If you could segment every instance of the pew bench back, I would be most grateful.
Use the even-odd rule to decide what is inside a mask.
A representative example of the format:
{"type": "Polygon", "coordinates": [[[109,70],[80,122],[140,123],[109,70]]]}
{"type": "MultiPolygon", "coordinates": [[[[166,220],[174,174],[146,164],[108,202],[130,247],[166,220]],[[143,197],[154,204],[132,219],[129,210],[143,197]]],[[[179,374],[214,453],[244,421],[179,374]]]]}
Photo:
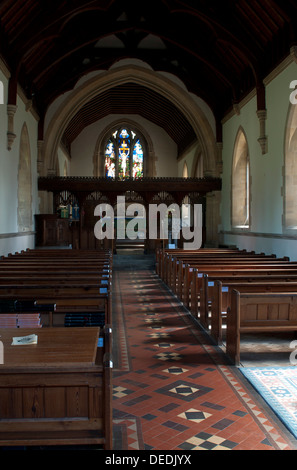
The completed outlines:
{"type": "Polygon", "coordinates": [[[272,332],[293,331],[297,330],[297,293],[241,293],[234,289],[231,296],[231,305],[228,309],[227,314],[226,347],[226,353],[235,365],[239,365],[240,361],[240,337],[242,333],[272,332]]]}

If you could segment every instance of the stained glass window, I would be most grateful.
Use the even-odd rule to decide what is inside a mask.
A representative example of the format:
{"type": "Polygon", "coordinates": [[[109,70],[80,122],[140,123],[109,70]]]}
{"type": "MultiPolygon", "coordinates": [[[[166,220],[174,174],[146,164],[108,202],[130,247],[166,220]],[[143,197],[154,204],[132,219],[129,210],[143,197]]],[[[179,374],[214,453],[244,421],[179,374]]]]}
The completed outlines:
{"type": "Polygon", "coordinates": [[[115,176],[116,156],[113,142],[110,139],[106,147],[105,156],[105,176],[108,177],[115,177],[115,176]]]}
{"type": "Polygon", "coordinates": [[[108,141],[105,151],[105,176],[113,178],[118,176],[120,179],[131,178],[143,178],[144,162],[144,157],[143,146],[140,139],[135,132],[125,127],[114,132],[108,141]]]}
{"type": "Polygon", "coordinates": [[[132,173],[133,178],[141,178],[143,175],[143,151],[142,146],[139,139],[138,139],[135,144],[133,150],[133,175],[132,173]]]}

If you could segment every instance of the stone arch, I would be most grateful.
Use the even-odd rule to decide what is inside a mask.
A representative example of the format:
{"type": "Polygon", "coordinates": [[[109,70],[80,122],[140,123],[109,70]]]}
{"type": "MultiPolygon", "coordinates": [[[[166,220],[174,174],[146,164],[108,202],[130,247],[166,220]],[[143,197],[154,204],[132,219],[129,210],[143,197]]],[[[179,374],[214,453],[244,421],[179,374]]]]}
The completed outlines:
{"type": "Polygon", "coordinates": [[[191,124],[203,151],[207,167],[206,171],[208,175],[217,176],[218,156],[217,148],[213,131],[204,113],[187,92],[181,87],[162,75],[142,67],[131,65],[119,67],[97,75],[87,80],[71,92],[60,105],[52,117],[45,134],[43,154],[43,163],[41,171],[41,176],[47,176],[55,167],[55,161],[59,144],[68,123],[81,107],[94,97],[98,95],[98,91],[102,92],[124,83],[136,83],[151,89],[165,97],[173,103],[185,116],[191,124]]]}
{"type": "Polygon", "coordinates": [[[206,161],[204,164],[204,156],[200,145],[199,145],[195,153],[191,170],[191,176],[200,178],[204,177],[204,167],[207,167],[206,161]]]}
{"type": "Polygon", "coordinates": [[[30,231],[32,230],[32,183],[31,155],[29,134],[26,123],[24,123],[20,137],[19,159],[18,172],[18,205],[17,214],[18,230],[19,232],[30,231]]]}

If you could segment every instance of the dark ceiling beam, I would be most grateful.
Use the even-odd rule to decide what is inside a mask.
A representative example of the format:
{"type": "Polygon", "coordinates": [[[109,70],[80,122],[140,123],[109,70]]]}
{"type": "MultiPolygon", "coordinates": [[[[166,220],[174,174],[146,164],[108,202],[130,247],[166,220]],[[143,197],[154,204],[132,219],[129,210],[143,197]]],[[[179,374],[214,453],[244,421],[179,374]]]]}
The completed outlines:
{"type": "MultiPolygon", "coordinates": [[[[115,61],[125,57],[138,58],[146,62],[155,70],[174,74],[182,81],[190,92],[204,99],[214,112],[217,122],[254,87],[257,91],[257,108],[261,111],[265,110],[265,89],[263,83],[264,78],[282,60],[290,53],[290,47],[297,44],[297,0],[196,0],[142,0],[138,2],[128,2],[120,0],[83,0],[70,2],[65,0],[47,0],[40,2],[33,0],[5,0],[0,3],[0,51],[10,71],[9,100],[12,105],[16,100],[17,82],[23,87],[27,96],[36,103],[42,120],[48,105],[58,96],[73,87],[79,78],[85,74],[98,69],[108,70],[115,61]],[[125,48],[117,50],[94,48],[95,41],[114,34],[122,39],[125,48]],[[154,35],[163,40],[166,50],[139,50],[138,45],[147,33],[154,35]],[[86,57],[90,59],[89,64],[82,63],[86,57]]],[[[217,136],[221,135],[218,127],[217,136]]]]}

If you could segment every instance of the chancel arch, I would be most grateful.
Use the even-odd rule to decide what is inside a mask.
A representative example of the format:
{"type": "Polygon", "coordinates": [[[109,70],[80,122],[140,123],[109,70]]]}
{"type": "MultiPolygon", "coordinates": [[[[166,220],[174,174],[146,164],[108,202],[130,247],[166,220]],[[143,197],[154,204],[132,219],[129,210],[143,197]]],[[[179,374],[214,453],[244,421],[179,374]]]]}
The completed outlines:
{"type": "MultiPolygon", "coordinates": [[[[53,113],[46,129],[43,146],[42,159],[43,163],[39,165],[41,177],[54,174],[56,166],[56,157],[58,149],[65,131],[80,110],[94,98],[98,101],[104,93],[113,91],[123,84],[133,84],[147,91],[143,94],[150,96],[150,92],[158,95],[179,113],[191,128],[191,132],[204,158],[203,167],[203,176],[219,178],[218,169],[218,154],[216,140],[213,129],[205,114],[187,90],[165,76],[147,68],[132,65],[114,67],[105,73],[99,74],[87,79],[69,93],[53,113]]],[[[94,149],[93,158],[93,175],[103,175],[104,161],[103,154],[109,131],[117,123],[113,120],[105,134],[101,132],[94,149]]],[[[147,144],[147,158],[144,167],[144,174],[154,177],[161,176],[155,173],[156,162],[162,155],[155,156],[154,150],[142,124],[137,127],[144,137],[147,144]]],[[[214,228],[210,243],[216,245],[218,234],[217,226],[218,222],[217,217],[218,210],[214,207],[220,203],[217,199],[208,209],[209,216],[214,228]]],[[[42,206],[43,202],[41,200],[40,211],[44,212],[48,208],[42,206]]],[[[154,109],[154,118],[158,115],[154,109]]],[[[152,104],[148,101],[148,106],[152,104]]]]}
{"type": "Polygon", "coordinates": [[[120,66],[105,73],[97,75],[91,78],[73,90],[57,108],[50,121],[45,133],[42,160],[40,167],[40,176],[47,176],[50,171],[55,168],[55,161],[58,149],[64,132],[69,122],[83,106],[95,97],[123,83],[132,83],[137,84],[152,90],[169,100],[186,117],[193,129],[205,155],[206,169],[209,175],[217,176],[217,163],[218,153],[214,134],[212,128],[200,107],[195,103],[189,93],[175,83],[163,76],[145,68],[133,65],[127,66],[120,66]]]}
{"type": "Polygon", "coordinates": [[[192,175],[194,177],[202,178],[204,175],[203,166],[204,168],[203,161],[203,155],[200,149],[198,149],[198,151],[196,153],[193,164],[192,175]]]}

